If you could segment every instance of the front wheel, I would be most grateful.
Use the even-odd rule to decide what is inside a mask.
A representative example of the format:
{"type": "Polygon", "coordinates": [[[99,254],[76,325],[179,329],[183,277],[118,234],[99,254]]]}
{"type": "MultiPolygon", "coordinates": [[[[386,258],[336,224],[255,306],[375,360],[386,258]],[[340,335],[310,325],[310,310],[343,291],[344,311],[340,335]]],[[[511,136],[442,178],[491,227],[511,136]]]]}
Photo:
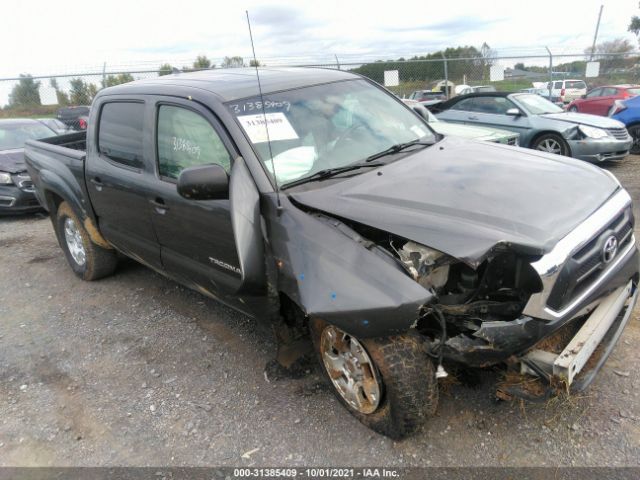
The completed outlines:
{"type": "Polygon", "coordinates": [[[542,151],[559,155],[569,156],[570,155],[568,146],[564,139],[558,135],[554,134],[546,134],[537,138],[532,144],[531,148],[542,151]]]}
{"type": "Polygon", "coordinates": [[[578,108],[576,106],[572,106],[568,108],[568,111],[571,112],[578,112],[578,108]]]}
{"type": "Polygon", "coordinates": [[[117,255],[115,251],[104,248],[94,243],[80,220],[67,202],[62,202],[57,209],[57,214],[53,222],[55,231],[60,245],[65,254],[66,259],[76,275],[84,280],[95,280],[110,275],[115,270],[117,263],[117,255]]]}
{"type": "Polygon", "coordinates": [[[640,154],[640,124],[636,124],[628,127],[628,134],[633,138],[633,143],[630,149],[630,153],[636,155],[640,154]]]}
{"type": "Polygon", "coordinates": [[[416,337],[409,335],[400,335],[382,338],[360,340],[333,325],[315,319],[310,323],[315,346],[324,370],[334,388],[334,392],[343,405],[365,425],[377,432],[395,439],[403,438],[419,430],[437,408],[438,388],[433,365],[416,337]]]}

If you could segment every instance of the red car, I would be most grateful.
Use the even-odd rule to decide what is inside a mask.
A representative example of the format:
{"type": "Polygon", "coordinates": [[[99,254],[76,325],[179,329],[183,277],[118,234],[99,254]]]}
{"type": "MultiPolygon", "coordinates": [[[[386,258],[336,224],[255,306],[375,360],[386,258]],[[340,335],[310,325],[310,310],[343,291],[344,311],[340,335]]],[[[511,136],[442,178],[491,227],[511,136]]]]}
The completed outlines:
{"type": "Polygon", "coordinates": [[[585,95],[580,98],[573,101],[568,105],[567,110],[573,112],[578,112],[599,115],[606,117],[615,100],[623,100],[640,94],[640,86],[636,85],[613,85],[611,86],[603,86],[595,88],[590,91],[585,95]]]}

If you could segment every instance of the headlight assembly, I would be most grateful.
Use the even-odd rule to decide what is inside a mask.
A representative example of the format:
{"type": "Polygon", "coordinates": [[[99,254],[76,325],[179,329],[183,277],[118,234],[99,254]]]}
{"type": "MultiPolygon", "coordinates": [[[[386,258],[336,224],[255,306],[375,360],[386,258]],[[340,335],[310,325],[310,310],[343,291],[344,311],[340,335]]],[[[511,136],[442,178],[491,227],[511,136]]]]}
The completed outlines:
{"type": "Polygon", "coordinates": [[[12,178],[10,174],[5,172],[0,172],[0,185],[6,185],[13,184],[13,182],[12,178]]]}
{"type": "Polygon", "coordinates": [[[608,132],[602,129],[584,125],[579,125],[579,129],[582,134],[589,138],[598,139],[608,137],[608,132]]]}

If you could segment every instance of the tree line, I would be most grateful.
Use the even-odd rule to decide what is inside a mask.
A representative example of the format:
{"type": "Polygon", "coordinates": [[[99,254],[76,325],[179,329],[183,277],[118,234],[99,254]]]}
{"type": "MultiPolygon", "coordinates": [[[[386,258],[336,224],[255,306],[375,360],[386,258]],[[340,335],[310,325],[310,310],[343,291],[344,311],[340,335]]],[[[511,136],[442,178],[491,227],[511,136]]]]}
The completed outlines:
{"type": "MultiPolygon", "coordinates": [[[[101,80],[99,84],[93,83],[80,77],[76,77],[69,80],[68,90],[62,89],[56,77],[49,80],[49,86],[55,91],[56,102],[59,106],[80,105],[89,105],[100,89],[130,82],[135,80],[131,73],[109,74],[101,80]]],[[[18,82],[13,88],[9,95],[5,109],[14,109],[42,106],[42,101],[40,93],[41,81],[35,79],[29,74],[20,74],[18,82]]],[[[202,55],[197,57],[191,66],[186,66],[178,69],[167,63],[160,65],[158,69],[158,75],[163,76],[179,71],[186,72],[217,68],[215,64],[207,56],[202,55]]],[[[234,68],[248,66],[262,66],[259,61],[250,60],[247,65],[241,56],[224,57],[220,65],[221,68],[234,68]]]]}

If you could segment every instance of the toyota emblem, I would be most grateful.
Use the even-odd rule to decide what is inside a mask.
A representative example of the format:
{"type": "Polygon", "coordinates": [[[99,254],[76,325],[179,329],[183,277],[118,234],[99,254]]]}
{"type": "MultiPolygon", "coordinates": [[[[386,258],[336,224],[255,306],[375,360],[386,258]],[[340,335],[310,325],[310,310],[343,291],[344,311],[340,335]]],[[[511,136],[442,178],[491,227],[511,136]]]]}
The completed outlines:
{"type": "Polygon", "coordinates": [[[602,258],[605,263],[609,263],[615,258],[618,248],[618,241],[616,237],[612,235],[612,236],[608,237],[603,246],[602,251],[602,258]]]}

